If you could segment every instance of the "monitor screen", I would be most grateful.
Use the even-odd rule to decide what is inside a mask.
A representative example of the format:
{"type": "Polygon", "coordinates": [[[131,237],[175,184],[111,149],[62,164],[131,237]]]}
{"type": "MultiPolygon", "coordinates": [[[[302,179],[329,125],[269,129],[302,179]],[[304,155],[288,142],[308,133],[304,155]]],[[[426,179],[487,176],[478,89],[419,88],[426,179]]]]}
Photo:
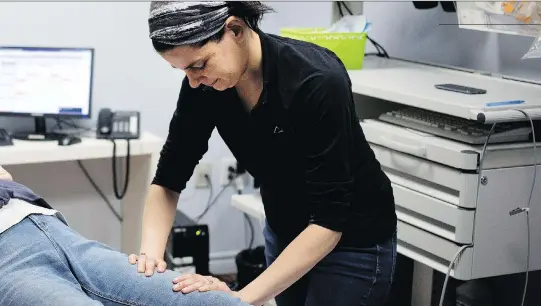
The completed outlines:
{"type": "Polygon", "coordinates": [[[90,114],[93,64],[93,49],[51,48],[5,47],[0,47],[0,114],[43,116],[76,116],[80,118],[88,118],[90,114]]]}

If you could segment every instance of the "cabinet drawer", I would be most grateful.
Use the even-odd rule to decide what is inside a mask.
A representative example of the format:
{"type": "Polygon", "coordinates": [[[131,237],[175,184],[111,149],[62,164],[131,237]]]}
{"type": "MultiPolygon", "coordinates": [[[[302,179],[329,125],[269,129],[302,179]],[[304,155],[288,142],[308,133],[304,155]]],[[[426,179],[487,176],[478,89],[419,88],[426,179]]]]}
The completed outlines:
{"type": "Polygon", "coordinates": [[[478,179],[478,175],[474,173],[467,173],[409,155],[384,147],[371,143],[371,147],[374,152],[377,159],[388,176],[395,176],[395,181],[400,180],[400,185],[408,187],[410,189],[460,207],[467,208],[476,208],[476,202],[478,179]]]}
{"type": "Polygon", "coordinates": [[[465,144],[440,137],[371,119],[367,119],[360,123],[368,142],[392,149],[403,153],[415,156],[438,163],[442,163],[452,168],[464,170],[477,171],[479,156],[478,148],[465,144]]]}
{"type": "MultiPolygon", "coordinates": [[[[463,246],[427,232],[404,222],[398,220],[397,229],[397,251],[401,254],[435,269],[442,273],[447,273],[449,265],[457,253],[463,246]]],[[[460,255],[457,259],[450,275],[455,278],[461,280],[468,280],[472,278],[472,272],[473,250],[471,246],[461,251],[460,255]]]]}
{"type": "Polygon", "coordinates": [[[393,191],[395,199],[397,216],[399,220],[432,233],[436,235],[458,243],[468,244],[473,242],[473,232],[475,211],[470,209],[464,209],[459,207],[455,204],[446,202],[427,194],[420,193],[408,187],[409,183],[402,178],[392,174],[387,173],[392,183],[393,191]]]}
{"type": "MultiPolygon", "coordinates": [[[[399,127],[386,127],[383,135],[389,139],[396,139],[395,143],[402,143],[413,148],[422,148],[415,152],[404,148],[399,145],[378,141],[383,138],[378,135],[384,130],[379,130],[380,122],[371,121],[366,125],[362,125],[369,143],[384,171],[389,175],[393,175],[402,179],[400,184],[420,193],[463,208],[476,208],[477,189],[479,177],[475,170],[466,170],[452,167],[447,164],[449,160],[444,157],[447,155],[438,155],[442,162],[435,162],[436,156],[429,159],[429,147],[435,150],[446,151],[451,155],[459,156],[461,153],[451,147],[438,147],[438,143],[441,139],[430,136],[420,136],[415,132],[409,132],[399,127]],[[411,138],[402,138],[407,132],[416,136],[411,138]]],[[[466,162],[469,156],[477,156],[477,154],[461,154],[466,162]]]]}

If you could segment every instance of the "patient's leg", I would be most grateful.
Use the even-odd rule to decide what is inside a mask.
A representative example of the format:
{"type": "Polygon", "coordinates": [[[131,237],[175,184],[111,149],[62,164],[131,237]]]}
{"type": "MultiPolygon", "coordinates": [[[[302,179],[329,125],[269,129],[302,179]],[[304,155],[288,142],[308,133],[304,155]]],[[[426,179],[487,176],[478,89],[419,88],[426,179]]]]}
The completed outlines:
{"type": "Polygon", "coordinates": [[[137,266],[129,264],[127,256],[100,243],[85,239],[54,217],[46,216],[33,216],[32,219],[37,223],[42,225],[53,239],[60,250],[66,257],[72,272],[88,295],[106,305],[169,305],[182,306],[186,305],[195,306],[249,306],[227,293],[214,291],[202,293],[198,292],[187,294],[172,291],[172,281],[178,274],[174,272],[156,273],[151,277],[147,277],[137,272],[137,266]]]}
{"type": "Polygon", "coordinates": [[[71,272],[66,260],[55,248],[48,238],[28,217],[0,235],[0,306],[24,306],[31,305],[60,306],[67,305],[71,306],[102,305],[101,303],[90,298],[84,292],[71,272]]]}

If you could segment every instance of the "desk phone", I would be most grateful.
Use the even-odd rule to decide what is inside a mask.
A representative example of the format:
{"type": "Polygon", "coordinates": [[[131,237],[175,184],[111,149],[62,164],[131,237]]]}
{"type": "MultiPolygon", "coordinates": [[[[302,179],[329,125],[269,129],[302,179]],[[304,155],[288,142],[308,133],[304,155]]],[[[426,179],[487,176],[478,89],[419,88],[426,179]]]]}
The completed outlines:
{"type": "Polygon", "coordinates": [[[138,139],[140,135],[140,113],[136,111],[117,111],[113,112],[110,108],[105,108],[100,110],[97,125],[97,138],[102,139],[138,139]]]}

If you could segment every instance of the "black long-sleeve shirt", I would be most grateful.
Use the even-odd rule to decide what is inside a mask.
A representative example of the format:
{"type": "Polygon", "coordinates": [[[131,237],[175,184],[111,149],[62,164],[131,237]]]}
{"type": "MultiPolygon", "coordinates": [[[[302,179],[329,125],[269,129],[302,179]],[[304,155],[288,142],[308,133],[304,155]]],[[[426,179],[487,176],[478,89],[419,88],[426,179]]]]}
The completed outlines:
{"type": "Polygon", "coordinates": [[[170,123],[169,134],[163,148],[153,183],[178,192],[184,189],[197,164],[208,148],[208,141],[215,127],[237,160],[259,181],[268,224],[282,240],[289,242],[311,223],[343,233],[339,247],[359,247],[371,245],[389,238],[397,228],[392,189],[389,180],[382,170],[366,140],[355,112],[350,80],[346,69],[334,53],[315,45],[259,32],[263,58],[263,91],[259,102],[248,112],[233,88],[221,92],[190,87],[186,78],[182,85],[176,110],[170,123]]]}

